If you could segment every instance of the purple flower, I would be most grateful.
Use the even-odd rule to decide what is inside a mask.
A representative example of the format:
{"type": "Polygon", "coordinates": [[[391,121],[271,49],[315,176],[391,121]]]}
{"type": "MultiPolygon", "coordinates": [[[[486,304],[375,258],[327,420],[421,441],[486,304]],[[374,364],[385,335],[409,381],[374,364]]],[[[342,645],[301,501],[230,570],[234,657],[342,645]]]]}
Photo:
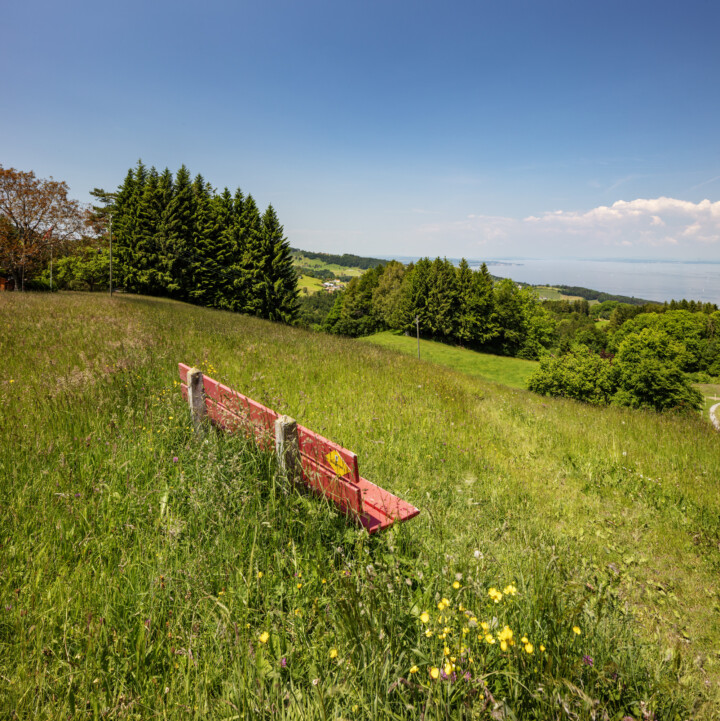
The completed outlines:
{"type": "Polygon", "coordinates": [[[81,497],[81,493],[77,492],[76,494],[75,492],[75,498],[79,498],[81,497]]]}
{"type": "Polygon", "coordinates": [[[179,457],[175,456],[173,458],[173,463],[177,463],[179,459],[177,458],[179,457]]]}
{"type": "Polygon", "coordinates": [[[280,664],[282,668],[286,668],[287,666],[287,661],[286,657],[283,657],[280,662],[280,664]]]}
{"type": "Polygon", "coordinates": [[[464,680],[469,681],[471,680],[471,675],[469,671],[468,671],[463,675],[464,680]]]}
{"type": "Polygon", "coordinates": [[[588,655],[584,655],[582,660],[585,665],[593,667],[594,663],[594,659],[588,655]]]}

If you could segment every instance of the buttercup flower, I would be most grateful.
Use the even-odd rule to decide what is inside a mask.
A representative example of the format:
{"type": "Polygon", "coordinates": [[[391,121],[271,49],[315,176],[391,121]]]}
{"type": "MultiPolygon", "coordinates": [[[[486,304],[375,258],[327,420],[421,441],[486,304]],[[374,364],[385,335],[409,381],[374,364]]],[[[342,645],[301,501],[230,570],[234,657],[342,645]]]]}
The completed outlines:
{"type": "Polygon", "coordinates": [[[259,638],[260,642],[264,644],[268,642],[269,637],[269,633],[266,631],[261,634],[260,634],[259,638]]]}

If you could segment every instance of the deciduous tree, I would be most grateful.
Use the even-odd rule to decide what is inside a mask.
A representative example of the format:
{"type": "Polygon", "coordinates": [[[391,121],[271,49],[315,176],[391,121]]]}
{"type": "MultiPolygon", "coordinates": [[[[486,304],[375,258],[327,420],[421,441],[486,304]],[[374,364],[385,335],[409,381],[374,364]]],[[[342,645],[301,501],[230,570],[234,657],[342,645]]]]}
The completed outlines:
{"type": "Polygon", "coordinates": [[[68,185],[63,181],[37,178],[32,171],[26,172],[0,166],[0,266],[13,276],[17,288],[24,289],[25,279],[38,269],[50,256],[53,251],[59,252],[81,236],[84,221],[83,210],[78,202],[68,198],[68,185]]]}

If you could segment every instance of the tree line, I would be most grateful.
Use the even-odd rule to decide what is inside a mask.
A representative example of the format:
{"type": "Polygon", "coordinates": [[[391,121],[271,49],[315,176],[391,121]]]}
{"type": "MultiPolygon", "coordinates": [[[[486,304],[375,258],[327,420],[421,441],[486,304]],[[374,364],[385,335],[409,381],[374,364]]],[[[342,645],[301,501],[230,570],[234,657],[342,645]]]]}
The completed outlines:
{"type": "Polygon", "coordinates": [[[97,218],[104,219],[112,213],[113,249],[118,284],[128,292],[166,296],[210,307],[220,308],[291,323],[297,315],[297,277],[293,266],[290,247],[272,204],[261,214],[253,197],[237,189],[233,195],[227,187],[219,193],[199,174],[193,178],[185,164],[173,175],[167,167],[162,173],[139,162],[136,167],[129,169],[123,182],[113,194],[97,188],[92,194],[102,202],[95,209],[97,218]]]}
{"type": "Polygon", "coordinates": [[[538,302],[532,290],[520,287],[511,280],[502,280],[496,286],[484,262],[478,270],[472,270],[464,258],[456,268],[449,260],[424,258],[406,266],[396,261],[372,268],[349,282],[344,292],[339,295],[321,327],[327,332],[356,337],[384,330],[394,330],[414,333],[417,328],[423,337],[451,343],[458,343],[474,349],[526,358],[537,358],[551,342],[554,326],[554,319],[538,302]]]}
{"type": "Polygon", "coordinates": [[[320,260],[328,264],[332,264],[350,268],[359,268],[364,270],[378,266],[386,263],[388,261],[380,259],[360,256],[352,254],[332,254],[320,252],[314,252],[292,248],[293,254],[301,259],[320,260]]]}

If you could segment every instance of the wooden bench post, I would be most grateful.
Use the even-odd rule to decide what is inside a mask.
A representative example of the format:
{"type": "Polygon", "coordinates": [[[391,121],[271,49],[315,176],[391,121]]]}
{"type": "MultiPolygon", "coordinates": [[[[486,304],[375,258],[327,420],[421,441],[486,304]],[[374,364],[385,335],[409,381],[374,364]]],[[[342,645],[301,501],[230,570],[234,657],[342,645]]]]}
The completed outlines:
{"type": "Polygon", "coordinates": [[[302,469],[298,438],[297,424],[294,419],[283,414],[275,422],[275,448],[279,470],[290,483],[299,483],[302,479],[302,469]]]}
{"type": "Polygon", "coordinates": [[[188,401],[193,425],[196,432],[200,432],[204,420],[207,414],[202,371],[196,368],[191,368],[188,372],[187,378],[188,394],[188,401]]]}

